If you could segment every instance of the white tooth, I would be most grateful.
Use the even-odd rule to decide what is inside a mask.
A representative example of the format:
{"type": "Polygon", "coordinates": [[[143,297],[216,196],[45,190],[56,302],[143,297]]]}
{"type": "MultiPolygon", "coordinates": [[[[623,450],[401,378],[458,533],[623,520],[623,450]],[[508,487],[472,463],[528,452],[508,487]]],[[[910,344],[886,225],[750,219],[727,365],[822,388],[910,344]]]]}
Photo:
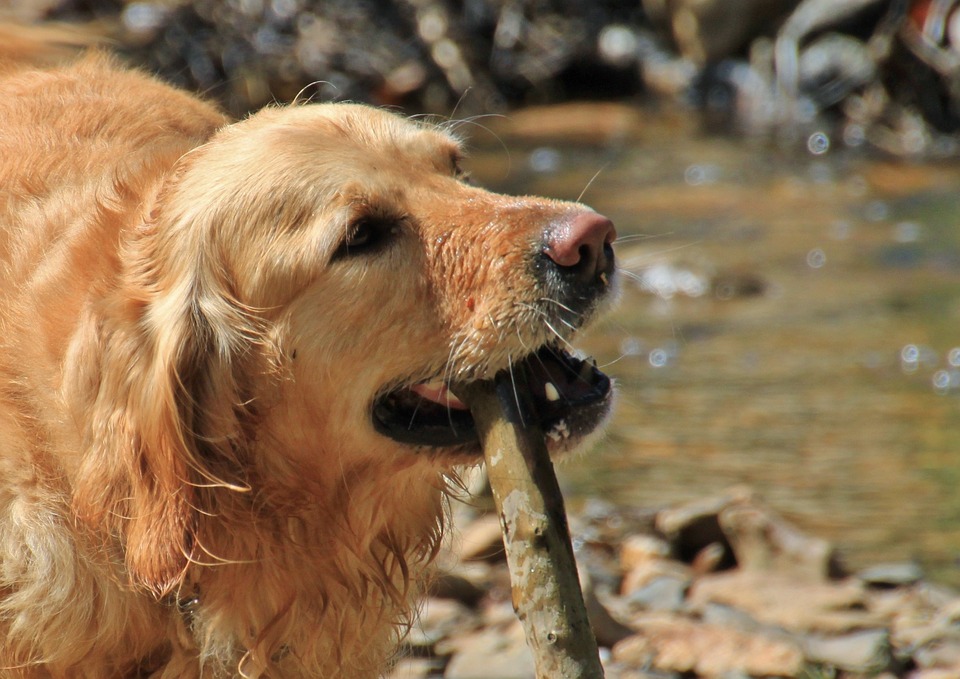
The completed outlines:
{"type": "Polygon", "coordinates": [[[559,392],[555,386],[552,382],[546,382],[544,386],[545,390],[545,395],[547,400],[553,402],[557,401],[561,398],[559,392]]]}

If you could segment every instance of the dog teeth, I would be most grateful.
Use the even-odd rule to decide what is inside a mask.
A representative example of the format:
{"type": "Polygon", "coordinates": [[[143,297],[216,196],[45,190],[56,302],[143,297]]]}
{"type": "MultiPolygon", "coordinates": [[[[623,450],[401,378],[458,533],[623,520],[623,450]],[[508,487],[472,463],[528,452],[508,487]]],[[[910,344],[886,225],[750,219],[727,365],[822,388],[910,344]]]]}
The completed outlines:
{"type": "Polygon", "coordinates": [[[571,433],[565,420],[559,420],[545,435],[553,441],[558,442],[570,438],[571,433]]]}
{"type": "Polygon", "coordinates": [[[560,400],[560,394],[555,385],[551,382],[546,382],[544,385],[546,399],[551,402],[554,402],[560,400]]]}

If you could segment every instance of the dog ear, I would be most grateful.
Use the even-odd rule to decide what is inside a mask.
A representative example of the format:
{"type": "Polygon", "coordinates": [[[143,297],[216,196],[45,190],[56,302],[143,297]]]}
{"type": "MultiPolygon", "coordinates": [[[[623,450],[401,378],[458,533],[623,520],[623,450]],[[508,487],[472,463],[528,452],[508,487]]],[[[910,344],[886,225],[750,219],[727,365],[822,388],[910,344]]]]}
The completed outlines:
{"type": "Polygon", "coordinates": [[[79,392],[66,395],[73,404],[94,404],[86,414],[76,405],[74,414],[85,431],[85,446],[74,487],[74,506],[79,517],[108,540],[119,540],[130,579],[159,597],[178,589],[190,564],[205,548],[198,543],[199,522],[216,488],[244,489],[243,460],[245,421],[250,415],[250,395],[242,377],[258,330],[249,313],[233,300],[221,269],[204,260],[202,234],[149,224],[141,228],[123,256],[127,268],[122,285],[97,309],[89,312],[87,336],[69,359],[75,372],[67,383],[79,392]]]}

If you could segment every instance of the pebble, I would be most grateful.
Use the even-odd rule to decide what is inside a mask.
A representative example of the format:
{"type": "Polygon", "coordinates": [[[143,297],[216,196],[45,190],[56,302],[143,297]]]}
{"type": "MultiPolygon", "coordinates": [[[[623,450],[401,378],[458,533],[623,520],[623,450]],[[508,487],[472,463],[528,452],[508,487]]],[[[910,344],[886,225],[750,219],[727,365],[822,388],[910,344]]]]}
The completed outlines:
{"type": "Polygon", "coordinates": [[[889,666],[891,662],[888,631],[882,629],[860,631],[835,637],[811,636],[805,639],[803,645],[806,658],[815,663],[831,666],[846,671],[864,674],[875,674],[889,666]]]}
{"type": "Polygon", "coordinates": [[[710,603],[721,604],[742,610],[761,622],[797,632],[845,633],[852,630],[875,626],[882,623],[879,617],[867,610],[864,590],[857,580],[823,583],[814,583],[797,578],[789,573],[737,571],[726,572],[704,576],[695,581],[688,595],[688,603],[696,610],[710,603]]]}
{"type": "Polygon", "coordinates": [[[444,679],[535,679],[535,669],[532,655],[526,645],[519,622],[507,632],[497,629],[483,630],[459,639],[456,643],[456,651],[445,670],[444,679]]]}
{"type": "Polygon", "coordinates": [[[620,564],[622,569],[628,571],[648,562],[662,560],[668,557],[670,553],[670,547],[666,540],[650,535],[629,535],[623,542],[620,549],[620,564]]]}
{"type": "Polygon", "coordinates": [[[613,649],[613,656],[616,661],[635,667],[652,667],[703,677],[724,677],[734,673],[743,673],[748,676],[769,676],[788,677],[797,676],[803,667],[804,656],[798,643],[786,636],[769,633],[751,634],[678,616],[651,616],[637,623],[638,634],[619,643],[613,649]]]}
{"type": "Polygon", "coordinates": [[[494,514],[489,514],[480,517],[461,529],[459,551],[460,556],[464,561],[481,560],[489,561],[504,559],[504,553],[499,518],[494,514]]]}
{"type": "Polygon", "coordinates": [[[881,564],[864,569],[857,573],[857,577],[870,586],[891,588],[901,586],[914,584],[923,578],[923,572],[919,565],[911,562],[901,563],[881,564]]]}
{"type": "Polygon", "coordinates": [[[626,601],[633,606],[652,611],[678,611],[683,607],[685,594],[688,587],[688,581],[666,576],[662,576],[654,579],[644,586],[631,592],[626,601]]]}
{"type": "MultiPolygon", "coordinates": [[[[894,679],[957,679],[960,675],[960,596],[954,590],[922,579],[922,573],[912,564],[881,564],[848,577],[833,570],[831,544],[797,530],[749,490],[739,490],[650,513],[650,520],[636,521],[613,506],[603,508],[605,515],[571,516],[571,526],[589,536],[589,545],[578,552],[585,602],[600,648],[607,679],[751,679],[772,676],[805,679],[828,677],[894,679]]],[[[385,679],[534,679],[534,663],[512,605],[506,563],[492,550],[501,541],[495,514],[458,515],[461,538],[451,539],[438,561],[443,570],[405,644],[409,653],[385,679]]]]}

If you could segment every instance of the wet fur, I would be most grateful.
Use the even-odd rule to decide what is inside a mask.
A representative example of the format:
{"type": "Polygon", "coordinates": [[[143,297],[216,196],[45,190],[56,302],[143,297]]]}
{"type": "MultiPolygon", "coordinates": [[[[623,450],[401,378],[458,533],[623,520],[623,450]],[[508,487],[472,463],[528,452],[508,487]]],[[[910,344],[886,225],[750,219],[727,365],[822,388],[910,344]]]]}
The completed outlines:
{"type": "Polygon", "coordinates": [[[546,223],[577,207],[545,199],[503,197],[466,184],[457,177],[458,141],[442,130],[355,104],[272,108],[233,125],[213,106],[93,54],[72,65],[45,70],[9,69],[0,78],[0,558],[0,674],[6,677],[374,677],[385,665],[407,620],[441,536],[447,475],[458,457],[411,451],[376,434],[369,425],[369,403],[384,388],[437,375],[478,378],[549,339],[554,333],[527,264],[546,223]],[[366,213],[403,224],[395,243],[363,257],[333,258],[353,219],[366,213]]]}

